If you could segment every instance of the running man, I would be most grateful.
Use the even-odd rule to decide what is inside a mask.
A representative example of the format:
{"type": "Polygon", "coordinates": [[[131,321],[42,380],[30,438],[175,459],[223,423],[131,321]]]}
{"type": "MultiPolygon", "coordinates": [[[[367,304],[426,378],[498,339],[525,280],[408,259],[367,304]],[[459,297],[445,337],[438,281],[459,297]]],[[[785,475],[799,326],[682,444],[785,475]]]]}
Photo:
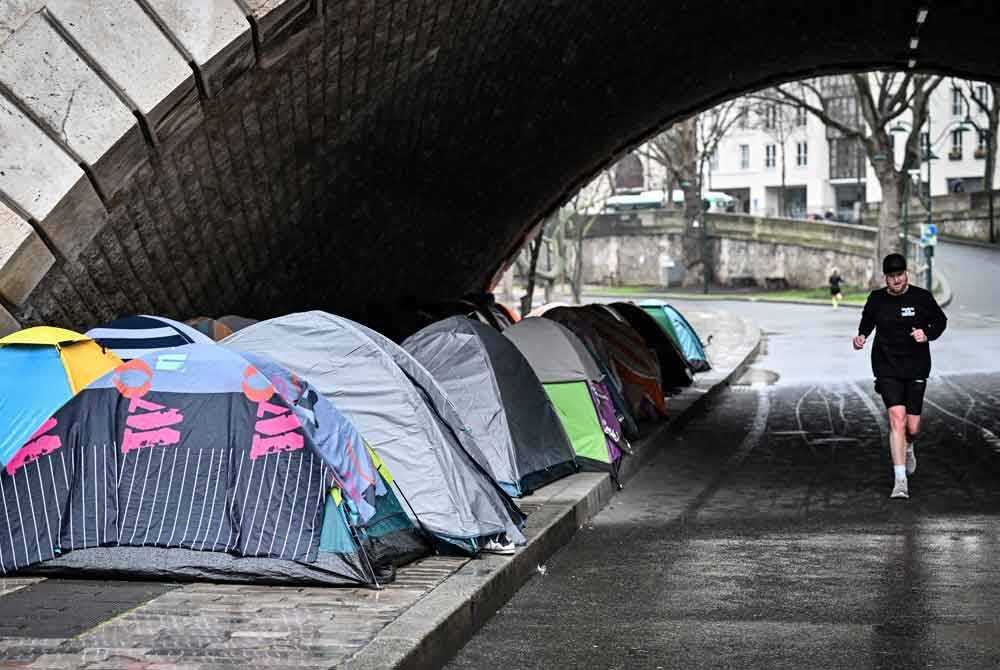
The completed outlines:
{"type": "Polygon", "coordinates": [[[877,330],[872,352],[872,367],[875,378],[875,389],[881,396],[888,411],[891,431],[890,450],[894,473],[894,483],[890,498],[909,498],[907,476],[916,470],[914,443],[919,433],[920,419],[927,379],[931,369],[929,341],[937,339],[946,330],[947,318],[929,291],[916,286],[909,286],[905,258],[899,254],[889,254],[883,261],[886,288],[872,291],[865,304],[857,335],[853,340],[854,350],[862,350],[872,330],[877,330]]]}

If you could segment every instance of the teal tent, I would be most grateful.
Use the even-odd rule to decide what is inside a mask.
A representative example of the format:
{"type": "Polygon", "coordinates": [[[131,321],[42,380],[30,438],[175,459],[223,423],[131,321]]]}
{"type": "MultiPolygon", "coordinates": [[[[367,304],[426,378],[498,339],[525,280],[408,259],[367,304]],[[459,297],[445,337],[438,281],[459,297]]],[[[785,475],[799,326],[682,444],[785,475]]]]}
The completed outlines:
{"type": "Polygon", "coordinates": [[[639,305],[649,313],[672,339],[684,356],[693,372],[704,372],[711,369],[703,344],[695,330],[678,310],[667,303],[659,300],[645,300],[639,305]]]}

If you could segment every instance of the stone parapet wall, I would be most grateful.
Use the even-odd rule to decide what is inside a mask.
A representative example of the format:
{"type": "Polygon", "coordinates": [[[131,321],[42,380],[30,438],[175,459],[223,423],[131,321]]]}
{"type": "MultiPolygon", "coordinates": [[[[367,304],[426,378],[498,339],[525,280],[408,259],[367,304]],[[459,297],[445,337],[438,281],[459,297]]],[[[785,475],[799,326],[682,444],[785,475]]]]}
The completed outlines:
{"type": "MultiPolygon", "coordinates": [[[[835,267],[848,284],[864,285],[872,275],[876,234],[874,229],[835,223],[709,213],[706,217],[715,277],[721,284],[804,287],[824,286],[835,267]]],[[[584,244],[584,276],[587,283],[627,285],[674,285],[685,282],[685,260],[683,256],[683,222],[678,212],[658,211],[642,217],[619,214],[604,215],[596,222],[584,244]]]]}

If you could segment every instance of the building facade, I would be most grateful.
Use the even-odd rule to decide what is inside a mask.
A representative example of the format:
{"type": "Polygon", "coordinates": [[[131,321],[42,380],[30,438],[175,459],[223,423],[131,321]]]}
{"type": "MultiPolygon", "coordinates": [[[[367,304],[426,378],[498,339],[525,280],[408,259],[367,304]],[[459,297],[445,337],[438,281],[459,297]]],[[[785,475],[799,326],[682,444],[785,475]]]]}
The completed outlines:
{"type": "MultiPolygon", "coordinates": [[[[706,164],[704,190],[724,192],[736,198],[735,211],[761,216],[818,217],[845,222],[856,222],[864,204],[881,202],[881,189],[869,159],[856,140],[844,138],[808,111],[780,105],[769,105],[747,97],[736,102],[742,110],[706,164]]],[[[930,143],[931,161],[922,161],[919,173],[910,175],[915,187],[936,196],[952,193],[981,191],[987,148],[987,133],[976,129],[988,129],[988,117],[970,97],[975,95],[990,104],[991,88],[985,84],[945,79],[931,94],[929,121],[922,132],[923,147],[930,143]],[[975,125],[964,123],[969,116],[975,125]]],[[[831,114],[855,127],[860,126],[860,116],[849,77],[827,77],[818,81],[831,114]]],[[[637,161],[643,165],[642,189],[665,189],[671,186],[663,168],[638,151],[627,159],[627,179],[619,179],[619,187],[637,187],[637,161]]],[[[896,120],[894,158],[898,166],[902,161],[902,151],[911,120],[907,111],[896,120]]],[[[614,169],[623,169],[626,159],[614,169]]]]}

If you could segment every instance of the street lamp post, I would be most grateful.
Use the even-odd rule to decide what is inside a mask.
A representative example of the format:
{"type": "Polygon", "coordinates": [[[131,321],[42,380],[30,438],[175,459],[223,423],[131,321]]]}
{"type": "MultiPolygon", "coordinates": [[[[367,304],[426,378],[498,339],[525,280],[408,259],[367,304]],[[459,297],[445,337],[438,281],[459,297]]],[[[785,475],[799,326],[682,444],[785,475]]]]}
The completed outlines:
{"type": "MultiPolygon", "coordinates": [[[[963,133],[969,129],[967,123],[968,117],[964,120],[957,123],[948,123],[936,140],[931,141],[931,119],[929,108],[927,114],[927,145],[920,147],[919,159],[921,163],[927,162],[927,196],[925,201],[922,197],[927,213],[927,227],[928,231],[932,230],[933,222],[931,182],[932,178],[932,161],[938,157],[933,154],[932,147],[940,142],[955,125],[954,130],[963,133]]],[[[928,244],[923,247],[925,259],[927,266],[927,290],[933,291],[933,262],[934,248],[932,244],[928,244]]],[[[907,234],[908,216],[908,196],[905,197],[904,204],[903,222],[904,250],[908,242],[907,234]]],[[[898,121],[890,128],[890,132],[904,132],[908,129],[912,131],[913,126],[903,121],[898,121]]]]}

